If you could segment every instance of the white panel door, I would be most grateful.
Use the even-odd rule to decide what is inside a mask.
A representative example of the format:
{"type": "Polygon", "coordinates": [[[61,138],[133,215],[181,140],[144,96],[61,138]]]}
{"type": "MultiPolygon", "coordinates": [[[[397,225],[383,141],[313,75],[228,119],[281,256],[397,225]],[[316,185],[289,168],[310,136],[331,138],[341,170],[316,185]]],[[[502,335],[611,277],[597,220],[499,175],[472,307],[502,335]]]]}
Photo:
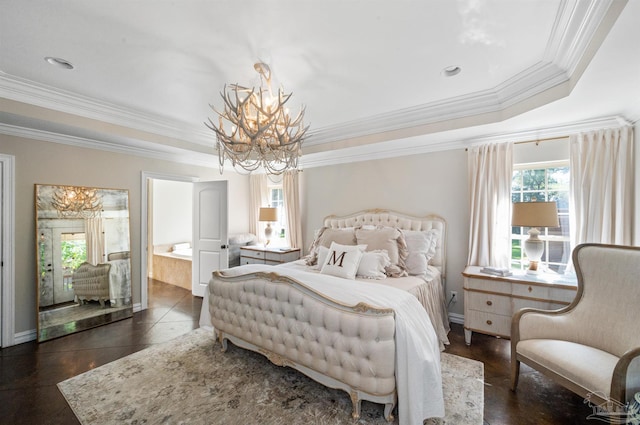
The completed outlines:
{"type": "Polygon", "coordinates": [[[193,188],[193,246],[192,289],[193,295],[202,297],[210,279],[213,271],[228,268],[228,202],[227,181],[215,181],[211,182],[195,182],[193,188]]]}

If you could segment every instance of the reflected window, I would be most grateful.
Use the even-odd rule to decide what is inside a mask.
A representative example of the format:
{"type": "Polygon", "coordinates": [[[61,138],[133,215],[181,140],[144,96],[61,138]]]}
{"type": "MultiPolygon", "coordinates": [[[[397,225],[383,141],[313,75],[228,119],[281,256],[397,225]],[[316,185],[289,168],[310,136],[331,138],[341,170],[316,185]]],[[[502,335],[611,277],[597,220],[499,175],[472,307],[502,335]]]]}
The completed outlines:
{"type": "Polygon", "coordinates": [[[73,289],[72,282],[73,273],[82,263],[87,261],[87,246],[85,233],[61,233],[61,264],[63,268],[63,290],[70,291],[73,289]]]}

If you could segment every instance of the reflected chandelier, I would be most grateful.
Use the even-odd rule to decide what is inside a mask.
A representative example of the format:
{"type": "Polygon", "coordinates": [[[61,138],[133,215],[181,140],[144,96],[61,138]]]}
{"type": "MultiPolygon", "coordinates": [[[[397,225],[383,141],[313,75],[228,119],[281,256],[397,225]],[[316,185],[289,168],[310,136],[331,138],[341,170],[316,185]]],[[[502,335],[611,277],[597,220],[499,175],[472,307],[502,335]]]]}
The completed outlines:
{"type": "Polygon", "coordinates": [[[219,126],[215,125],[210,118],[205,125],[216,133],[220,170],[222,174],[225,158],[229,159],[234,167],[238,166],[250,173],[261,167],[269,174],[277,175],[291,169],[297,169],[303,138],[308,128],[303,125],[303,118],[305,110],[304,105],[297,116],[292,119],[285,105],[293,93],[285,94],[281,88],[274,97],[271,87],[271,72],[268,65],[260,62],[254,65],[255,70],[260,74],[261,84],[259,88],[248,88],[236,84],[226,85],[221,93],[224,103],[224,110],[220,112],[210,105],[214,112],[219,115],[219,126]],[[224,127],[226,121],[228,129],[224,127]]]}
{"type": "Polygon", "coordinates": [[[51,204],[61,218],[92,218],[100,215],[103,207],[102,199],[97,190],[93,188],[82,187],[78,186],[58,186],[56,190],[53,192],[51,204]]]}

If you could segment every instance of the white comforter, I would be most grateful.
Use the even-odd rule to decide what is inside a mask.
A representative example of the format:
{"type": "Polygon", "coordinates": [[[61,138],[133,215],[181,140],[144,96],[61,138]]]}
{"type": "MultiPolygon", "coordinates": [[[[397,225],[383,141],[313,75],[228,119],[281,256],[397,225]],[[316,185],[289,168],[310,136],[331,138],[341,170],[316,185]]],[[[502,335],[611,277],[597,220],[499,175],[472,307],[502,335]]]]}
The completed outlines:
{"type": "MultiPolygon", "coordinates": [[[[257,272],[274,272],[295,279],[335,300],[352,305],[363,301],[377,307],[394,309],[396,325],[396,382],[398,397],[398,416],[401,425],[411,425],[422,424],[425,418],[444,416],[444,408],[438,339],[428,316],[424,309],[414,296],[402,290],[381,285],[375,285],[319,274],[310,273],[286,268],[275,269],[271,266],[263,265],[247,265],[226,270],[224,274],[232,276],[257,272]]],[[[211,323],[208,308],[208,291],[206,291],[200,322],[200,326],[211,327],[211,323]]]]}

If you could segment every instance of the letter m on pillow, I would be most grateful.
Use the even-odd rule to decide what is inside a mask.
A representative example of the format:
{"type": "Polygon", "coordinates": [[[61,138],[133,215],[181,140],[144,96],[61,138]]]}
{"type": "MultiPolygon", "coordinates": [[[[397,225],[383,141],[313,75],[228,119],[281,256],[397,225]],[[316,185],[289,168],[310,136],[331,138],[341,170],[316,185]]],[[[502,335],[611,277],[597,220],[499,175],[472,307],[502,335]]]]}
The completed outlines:
{"type": "Polygon", "coordinates": [[[329,259],[327,263],[329,265],[336,265],[339,267],[343,267],[343,263],[346,253],[347,252],[343,251],[338,255],[337,256],[337,251],[332,251],[329,259]]]}

